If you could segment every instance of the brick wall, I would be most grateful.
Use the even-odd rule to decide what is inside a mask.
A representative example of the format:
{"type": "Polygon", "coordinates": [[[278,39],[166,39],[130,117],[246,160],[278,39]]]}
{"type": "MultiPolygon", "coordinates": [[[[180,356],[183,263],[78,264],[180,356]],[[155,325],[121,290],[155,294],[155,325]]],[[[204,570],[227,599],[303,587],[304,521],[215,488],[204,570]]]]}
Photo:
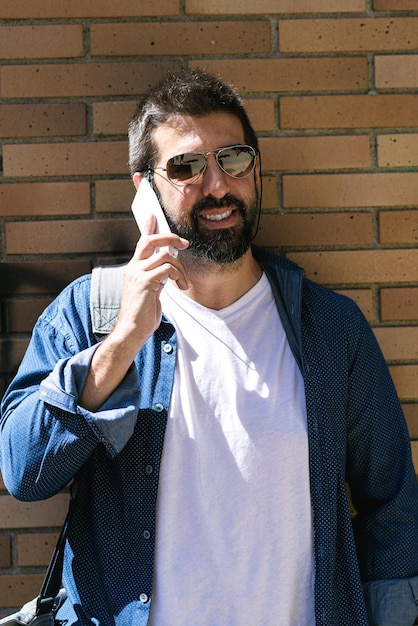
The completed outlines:
{"type": "MultiPolygon", "coordinates": [[[[0,4],[0,126],[2,169],[0,176],[0,395],[19,363],[36,316],[63,286],[96,264],[127,259],[138,237],[129,212],[134,190],[128,176],[126,130],[136,97],[166,71],[185,66],[203,66],[234,82],[246,100],[250,116],[261,139],[264,177],[263,218],[258,242],[278,250],[305,266],[310,277],[352,296],[370,320],[387,359],[406,412],[418,468],[418,121],[418,0],[160,0],[156,3],[133,0],[3,0],[0,4]]],[[[36,594],[66,507],[65,493],[43,503],[23,504],[11,499],[0,481],[0,615],[36,594]]]]}

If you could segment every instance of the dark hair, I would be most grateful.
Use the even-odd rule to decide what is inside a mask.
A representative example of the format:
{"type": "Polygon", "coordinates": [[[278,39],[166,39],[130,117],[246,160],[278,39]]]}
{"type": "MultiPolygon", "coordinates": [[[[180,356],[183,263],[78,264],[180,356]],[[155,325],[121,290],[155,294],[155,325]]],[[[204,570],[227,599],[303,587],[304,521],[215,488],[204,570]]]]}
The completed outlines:
{"type": "Polygon", "coordinates": [[[258,151],[258,141],[242,102],[234,88],[226,84],[217,77],[202,70],[196,69],[188,69],[179,74],[168,74],[140,100],[130,123],[128,132],[129,140],[129,164],[131,175],[137,172],[146,173],[147,169],[153,166],[157,157],[155,145],[153,139],[153,131],[160,125],[177,116],[203,116],[217,112],[225,112],[236,116],[242,124],[246,144],[251,146],[258,151]]]}

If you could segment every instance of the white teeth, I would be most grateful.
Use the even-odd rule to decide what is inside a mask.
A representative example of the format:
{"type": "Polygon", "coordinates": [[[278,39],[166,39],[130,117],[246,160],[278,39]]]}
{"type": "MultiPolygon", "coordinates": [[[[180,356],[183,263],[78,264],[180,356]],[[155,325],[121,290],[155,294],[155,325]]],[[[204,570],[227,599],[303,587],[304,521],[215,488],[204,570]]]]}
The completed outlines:
{"type": "Polygon", "coordinates": [[[227,218],[228,217],[232,214],[232,211],[230,210],[224,213],[220,214],[212,215],[203,215],[202,217],[207,220],[212,221],[220,221],[227,218]]]}

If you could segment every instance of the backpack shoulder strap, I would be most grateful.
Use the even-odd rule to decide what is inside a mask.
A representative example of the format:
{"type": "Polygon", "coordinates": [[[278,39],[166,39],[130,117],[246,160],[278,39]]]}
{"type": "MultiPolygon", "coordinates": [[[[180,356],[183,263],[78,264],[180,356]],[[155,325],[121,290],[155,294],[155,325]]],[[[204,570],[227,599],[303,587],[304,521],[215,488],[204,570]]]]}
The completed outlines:
{"type": "Polygon", "coordinates": [[[116,322],[119,313],[122,290],[123,276],[126,264],[122,265],[95,267],[92,272],[90,298],[90,309],[93,331],[97,335],[105,335],[111,332],[116,322]]]}

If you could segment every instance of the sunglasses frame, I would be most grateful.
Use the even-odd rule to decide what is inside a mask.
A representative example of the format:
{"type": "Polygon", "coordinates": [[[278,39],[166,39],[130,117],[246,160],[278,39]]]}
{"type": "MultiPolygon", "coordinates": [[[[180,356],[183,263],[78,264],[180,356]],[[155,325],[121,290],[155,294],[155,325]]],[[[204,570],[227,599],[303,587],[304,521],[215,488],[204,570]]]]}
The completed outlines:
{"type": "Polygon", "coordinates": [[[194,183],[203,175],[207,168],[208,162],[208,157],[210,154],[214,154],[216,159],[217,164],[221,171],[233,178],[238,180],[247,177],[254,171],[258,154],[257,150],[251,146],[246,144],[234,144],[234,145],[223,147],[205,152],[195,151],[197,152],[188,152],[171,157],[167,162],[166,167],[161,167],[149,168],[147,172],[154,172],[158,170],[163,171],[167,173],[167,179],[174,185],[180,187],[186,186],[194,183]],[[189,154],[199,156],[203,156],[205,160],[204,166],[199,173],[184,181],[175,181],[168,175],[169,167],[169,162],[185,154],[189,154]],[[224,169],[220,163],[218,158],[220,153],[235,148],[244,148],[249,150],[248,154],[252,157],[252,167],[244,176],[235,176],[224,169]]]}

